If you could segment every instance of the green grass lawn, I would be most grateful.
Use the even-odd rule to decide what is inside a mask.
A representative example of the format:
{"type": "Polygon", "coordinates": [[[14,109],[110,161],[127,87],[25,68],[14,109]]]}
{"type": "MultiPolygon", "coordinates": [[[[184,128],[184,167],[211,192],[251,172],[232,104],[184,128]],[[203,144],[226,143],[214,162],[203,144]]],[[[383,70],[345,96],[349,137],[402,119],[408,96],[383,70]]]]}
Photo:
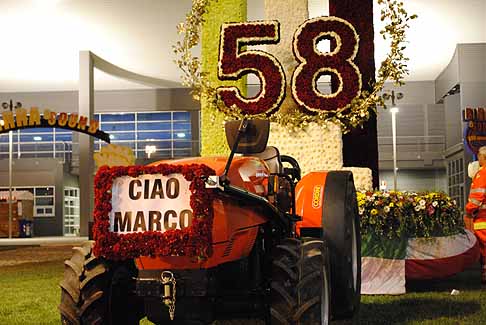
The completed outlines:
{"type": "MultiPolygon", "coordinates": [[[[470,270],[446,280],[421,282],[408,284],[408,294],[397,296],[363,296],[360,317],[360,324],[436,324],[440,325],[453,324],[486,324],[486,288],[482,290],[478,282],[479,270],[470,270]],[[449,295],[452,289],[460,290],[460,294],[456,296],[449,295]]],[[[57,307],[60,293],[58,285],[63,273],[63,265],[62,261],[22,264],[14,266],[0,267],[0,325],[7,325],[21,324],[25,325],[60,324],[57,307]]],[[[141,324],[152,324],[145,320],[141,324]]]]}
{"type": "Polygon", "coordinates": [[[448,279],[440,280],[415,282],[407,284],[407,294],[398,296],[363,296],[362,301],[360,319],[360,324],[435,324],[439,325],[454,324],[486,324],[486,286],[481,287],[479,283],[479,268],[474,270],[468,270],[448,279]],[[452,289],[460,290],[460,294],[456,296],[451,296],[452,289]]]}

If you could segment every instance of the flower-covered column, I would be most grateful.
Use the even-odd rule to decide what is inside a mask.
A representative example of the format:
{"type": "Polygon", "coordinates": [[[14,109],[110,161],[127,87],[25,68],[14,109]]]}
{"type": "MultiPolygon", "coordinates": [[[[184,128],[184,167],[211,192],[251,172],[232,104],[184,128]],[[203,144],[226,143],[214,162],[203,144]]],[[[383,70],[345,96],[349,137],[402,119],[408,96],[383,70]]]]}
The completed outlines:
{"type": "MultiPolygon", "coordinates": [[[[329,122],[327,126],[322,127],[312,122],[301,130],[291,130],[276,123],[272,123],[269,144],[277,147],[281,154],[290,155],[298,160],[303,174],[316,170],[339,170],[342,166],[342,149],[341,130],[338,125],[329,122]]],[[[299,63],[292,52],[294,34],[300,25],[304,23],[309,17],[308,8],[308,0],[289,0],[283,5],[281,0],[265,0],[265,19],[270,20],[274,19],[280,21],[280,44],[267,46],[265,50],[275,56],[283,65],[287,79],[286,96],[279,112],[283,114],[291,114],[297,110],[297,105],[292,97],[290,86],[292,73],[299,63]]]]}
{"type": "Polygon", "coordinates": [[[298,64],[292,52],[293,40],[294,33],[301,24],[308,19],[308,0],[286,0],[284,5],[280,0],[265,0],[265,20],[278,20],[280,23],[280,42],[275,45],[270,45],[266,47],[266,52],[270,53],[278,59],[284,68],[285,74],[287,78],[286,97],[280,108],[280,112],[284,114],[295,109],[296,105],[291,96],[290,83],[290,77],[298,64]]]}
{"type": "MultiPolygon", "coordinates": [[[[370,83],[375,81],[374,42],[373,13],[373,0],[364,0],[360,1],[350,0],[329,0],[329,9],[330,15],[342,18],[350,22],[355,28],[360,38],[359,51],[356,57],[355,61],[360,70],[362,77],[362,91],[370,90],[373,88],[370,83]]],[[[370,117],[362,129],[356,129],[343,136],[343,162],[345,166],[367,167],[372,169],[373,179],[373,187],[378,188],[378,158],[377,127],[376,114],[370,109],[370,117]]]]}
{"type": "MultiPolygon", "coordinates": [[[[246,21],[247,9],[247,0],[225,0],[223,1],[210,1],[208,11],[204,17],[205,21],[203,25],[202,34],[202,47],[201,51],[202,59],[202,71],[208,74],[208,79],[214,88],[220,85],[228,85],[237,86],[242,92],[246,92],[246,77],[238,81],[225,82],[218,80],[218,71],[220,30],[221,26],[224,22],[237,22],[246,21]]],[[[214,107],[210,107],[211,103],[206,99],[202,97],[201,104],[201,154],[202,156],[227,154],[229,152],[224,131],[224,114],[220,112],[214,107]]]]}

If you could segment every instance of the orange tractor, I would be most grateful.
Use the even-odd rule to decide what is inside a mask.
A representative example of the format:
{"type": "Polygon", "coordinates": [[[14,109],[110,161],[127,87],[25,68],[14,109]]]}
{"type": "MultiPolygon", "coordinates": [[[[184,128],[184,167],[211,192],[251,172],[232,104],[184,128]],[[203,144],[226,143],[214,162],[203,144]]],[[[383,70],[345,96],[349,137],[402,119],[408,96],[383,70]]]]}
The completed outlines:
{"type": "MultiPolygon", "coordinates": [[[[269,131],[269,121],[245,120],[226,123],[226,133],[231,152],[228,158],[194,158],[157,162],[179,168],[202,164],[214,170],[214,174],[204,178],[204,186],[213,191],[210,252],[206,258],[200,259],[182,254],[172,254],[111,259],[110,251],[126,249],[120,244],[105,247],[105,254],[95,254],[92,247],[100,243],[95,232],[95,240],[74,249],[74,256],[65,263],[64,278],[61,282],[61,301],[59,308],[63,324],[137,324],[144,317],[157,324],[209,324],[215,320],[240,318],[261,319],[267,324],[328,324],[331,319],[355,318],[359,309],[361,279],[360,236],[356,197],[352,174],[346,171],[312,172],[301,178],[298,163],[290,156],[280,156],[276,148],[267,146],[269,131]]],[[[128,218],[122,219],[116,212],[109,225],[111,231],[149,230],[153,233],[191,226],[192,211],[185,209],[180,214],[169,212],[162,214],[153,212],[147,217],[128,218]]],[[[164,186],[149,190],[143,189],[146,180],[125,177],[131,182],[119,186],[126,190],[132,200],[147,198],[142,205],[152,205],[161,210],[175,206],[186,198],[174,196],[183,190],[176,181],[167,180],[164,186]]],[[[117,200],[119,190],[113,184],[111,204],[114,208],[125,203],[117,200]]]]}

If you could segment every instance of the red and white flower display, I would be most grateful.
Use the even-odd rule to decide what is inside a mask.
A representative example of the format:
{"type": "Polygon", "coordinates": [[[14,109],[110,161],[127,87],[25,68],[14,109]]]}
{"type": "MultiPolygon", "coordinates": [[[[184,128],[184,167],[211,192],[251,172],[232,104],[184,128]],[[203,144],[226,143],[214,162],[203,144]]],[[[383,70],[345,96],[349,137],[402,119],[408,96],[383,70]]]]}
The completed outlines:
{"type": "Polygon", "coordinates": [[[145,256],[189,256],[204,259],[211,255],[212,230],[213,214],[212,203],[214,194],[212,189],[206,189],[204,178],[214,174],[213,170],[205,165],[198,164],[180,165],[161,164],[156,166],[101,167],[95,177],[95,201],[93,234],[95,242],[94,251],[95,255],[104,257],[113,260],[122,260],[145,256]],[[112,196],[112,187],[114,179],[124,176],[137,177],[143,174],[160,174],[166,176],[172,174],[182,174],[187,181],[191,182],[189,189],[191,193],[190,204],[194,217],[190,228],[168,230],[164,232],[150,231],[122,234],[110,232],[109,214],[112,208],[111,202],[112,196]]]}

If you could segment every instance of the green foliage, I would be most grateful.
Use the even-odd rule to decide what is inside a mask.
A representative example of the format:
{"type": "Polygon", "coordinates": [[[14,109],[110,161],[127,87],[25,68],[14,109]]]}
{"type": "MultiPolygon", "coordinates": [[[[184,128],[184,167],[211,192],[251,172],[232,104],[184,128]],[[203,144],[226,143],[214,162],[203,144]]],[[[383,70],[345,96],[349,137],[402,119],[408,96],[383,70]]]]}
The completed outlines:
{"type": "Polygon", "coordinates": [[[414,237],[425,237],[423,238],[453,235],[463,232],[463,226],[462,215],[455,201],[445,194],[438,192],[425,192],[421,193],[407,192],[378,192],[357,192],[362,234],[373,234],[387,238],[414,237]]]}

